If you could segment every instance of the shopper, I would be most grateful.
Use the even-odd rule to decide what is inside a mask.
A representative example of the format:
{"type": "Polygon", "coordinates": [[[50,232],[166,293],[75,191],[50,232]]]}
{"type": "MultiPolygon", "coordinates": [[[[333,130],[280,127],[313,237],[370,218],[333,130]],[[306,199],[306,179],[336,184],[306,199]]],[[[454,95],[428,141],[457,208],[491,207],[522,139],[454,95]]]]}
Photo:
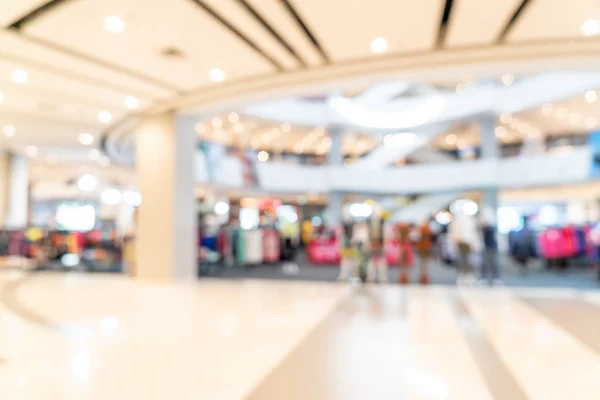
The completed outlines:
{"type": "Polygon", "coordinates": [[[340,237],[341,246],[340,251],[340,272],[337,279],[343,281],[356,276],[356,272],[358,259],[358,251],[355,245],[353,245],[352,240],[353,224],[346,224],[343,225],[340,237]]]}
{"type": "Polygon", "coordinates": [[[480,272],[480,280],[482,284],[487,280],[490,285],[496,284],[500,284],[499,273],[497,236],[496,222],[495,213],[493,209],[484,208],[480,215],[480,230],[484,248],[483,255],[483,261],[480,272]]]}
{"type": "Polygon", "coordinates": [[[433,235],[428,222],[415,228],[415,239],[414,241],[416,250],[419,256],[419,282],[422,284],[428,284],[430,279],[428,268],[432,255],[434,242],[433,241],[433,235]]]}
{"type": "Polygon", "coordinates": [[[472,256],[480,250],[481,244],[476,224],[472,216],[467,215],[461,210],[453,212],[453,219],[449,227],[449,239],[456,248],[458,256],[457,264],[458,268],[457,283],[474,283],[475,281],[473,270],[472,256]]]}

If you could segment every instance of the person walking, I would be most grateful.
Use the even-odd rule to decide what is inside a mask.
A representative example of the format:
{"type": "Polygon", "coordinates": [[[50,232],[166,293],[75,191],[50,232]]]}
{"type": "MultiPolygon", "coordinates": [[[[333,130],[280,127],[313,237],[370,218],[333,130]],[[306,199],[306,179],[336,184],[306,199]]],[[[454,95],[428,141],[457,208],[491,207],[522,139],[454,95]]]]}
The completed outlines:
{"type": "Polygon", "coordinates": [[[461,209],[453,213],[453,219],[449,226],[448,236],[452,244],[456,247],[458,259],[457,260],[458,268],[457,283],[475,283],[475,278],[472,257],[475,253],[479,252],[481,248],[481,243],[476,224],[472,216],[465,214],[461,209]]]}
{"type": "Polygon", "coordinates": [[[482,210],[480,217],[480,228],[483,245],[483,261],[480,272],[480,282],[484,284],[487,280],[490,285],[501,284],[499,277],[499,271],[497,235],[496,219],[494,210],[486,209],[482,210]]]}

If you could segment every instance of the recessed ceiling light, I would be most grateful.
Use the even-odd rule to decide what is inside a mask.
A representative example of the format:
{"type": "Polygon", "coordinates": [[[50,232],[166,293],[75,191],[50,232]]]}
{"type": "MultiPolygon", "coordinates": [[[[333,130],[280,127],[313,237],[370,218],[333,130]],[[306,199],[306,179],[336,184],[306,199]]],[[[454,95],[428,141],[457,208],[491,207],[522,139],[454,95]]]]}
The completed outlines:
{"type": "Polygon", "coordinates": [[[195,126],[195,131],[200,134],[201,134],[205,133],[206,129],[204,123],[196,123],[195,126]]]}
{"type": "Polygon", "coordinates": [[[116,16],[109,16],[105,18],[104,23],[104,27],[108,32],[115,33],[115,34],[122,33],[125,29],[126,26],[125,23],[120,17],[116,16]]]}
{"type": "Polygon", "coordinates": [[[594,103],[596,100],[597,102],[597,94],[595,90],[590,90],[585,93],[585,98],[588,103],[594,103]]]}
{"type": "Polygon", "coordinates": [[[512,119],[512,115],[508,113],[502,113],[500,116],[500,121],[503,123],[509,123],[511,120],[512,119]]]}
{"type": "Polygon", "coordinates": [[[269,154],[265,151],[260,151],[257,157],[260,162],[266,162],[269,158],[269,154]]]}
{"type": "Polygon", "coordinates": [[[507,73],[503,75],[501,79],[503,84],[506,86],[507,86],[511,85],[514,81],[514,75],[510,74],[511,73],[507,73]]]}
{"type": "Polygon", "coordinates": [[[36,157],[37,155],[37,147],[32,145],[29,145],[25,147],[25,152],[27,156],[32,157],[36,157]]]}
{"type": "Polygon", "coordinates": [[[105,111],[100,111],[97,116],[98,120],[103,123],[106,124],[110,123],[112,120],[112,116],[109,112],[105,111]]]}
{"type": "Polygon", "coordinates": [[[222,120],[219,118],[216,117],[211,120],[211,124],[213,128],[221,128],[222,126],[222,120]]]}
{"type": "Polygon", "coordinates": [[[282,123],[281,126],[281,130],[284,132],[290,132],[291,130],[291,124],[287,123],[282,123]]]}
{"type": "Polygon", "coordinates": [[[12,72],[11,77],[12,81],[18,84],[24,84],[28,82],[29,78],[28,74],[25,70],[19,69],[17,69],[12,72]]]}
{"type": "Polygon", "coordinates": [[[85,133],[80,133],[78,136],[78,141],[83,145],[90,145],[92,144],[94,140],[94,136],[89,133],[87,133],[83,132],[85,133]]]}
{"type": "Polygon", "coordinates": [[[554,110],[554,106],[551,104],[547,103],[542,106],[542,112],[547,115],[548,115],[554,110]]]}
{"type": "Polygon", "coordinates": [[[228,117],[229,122],[233,124],[238,122],[239,120],[239,115],[237,113],[233,112],[231,112],[228,117]]]}
{"type": "Polygon", "coordinates": [[[98,160],[100,157],[100,151],[96,149],[90,149],[88,152],[88,158],[91,160],[98,160]]]}
{"type": "Polygon", "coordinates": [[[377,37],[371,41],[370,47],[372,52],[375,53],[382,53],[386,51],[388,47],[388,43],[386,39],[382,37],[377,37]]]}
{"type": "Polygon", "coordinates": [[[600,31],[600,22],[596,19],[587,19],[582,25],[580,29],[581,34],[585,36],[592,36],[597,35],[600,31]]]}
{"type": "Polygon", "coordinates": [[[585,119],[585,123],[586,127],[590,129],[595,128],[597,124],[597,120],[595,118],[589,117],[585,119]]]}
{"type": "Polygon", "coordinates": [[[125,107],[131,110],[134,110],[139,108],[139,100],[135,97],[131,96],[127,96],[124,100],[125,107]]]}
{"type": "Polygon", "coordinates": [[[225,78],[225,73],[219,68],[213,68],[212,70],[211,68],[209,75],[210,75],[210,79],[214,82],[222,82],[225,78]]]}
{"type": "Polygon", "coordinates": [[[5,137],[14,137],[16,134],[16,128],[12,125],[4,125],[2,129],[2,133],[3,133],[5,137]]]}
{"type": "Polygon", "coordinates": [[[576,124],[580,122],[582,118],[581,114],[580,114],[576,112],[572,112],[569,116],[569,120],[572,124],[576,124]]]}
{"type": "Polygon", "coordinates": [[[446,136],[445,140],[446,144],[452,145],[457,143],[457,136],[454,134],[450,134],[446,136]]]}
{"type": "Polygon", "coordinates": [[[556,114],[559,119],[564,119],[568,117],[568,110],[564,108],[560,108],[556,110],[556,114]]]}

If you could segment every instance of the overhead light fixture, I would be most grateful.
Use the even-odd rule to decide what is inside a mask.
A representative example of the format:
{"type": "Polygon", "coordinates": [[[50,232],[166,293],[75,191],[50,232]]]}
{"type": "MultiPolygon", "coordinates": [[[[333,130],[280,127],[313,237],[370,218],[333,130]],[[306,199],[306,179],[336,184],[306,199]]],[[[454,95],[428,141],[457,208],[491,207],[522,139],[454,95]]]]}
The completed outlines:
{"type": "Polygon", "coordinates": [[[590,90],[585,93],[585,99],[589,104],[593,103],[597,101],[597,94],[595,90],[590,90]]]}
{"type": "Polygon", "coordinates": [[[112,121],[112,116],[109,112],[105,111],[100,111],[97,116],[98,119],[101,123],[108,124],[112,121]]]}
{"type": "Polygon", "coordinates": [[[16,128],[12,125],[6,125],[2,127],[2,132],[5,137],[14,137],[16,134],[16,128]]]}
{"type": "Polygon", "coordinates": [[[591,129],[596,127],[597,125],[597,121],[595,118],[589,117],[585,119],[585,124],[586,128],[591,129]]]}
{"type": "Polygon", "coordinates": [[[580,114],[576,112],[573,112],[569,114],[569,120],[571,123],[572,124],[576,124],[580,122],[582,118],[581,114],[580,114]]]}
{"type": "Polygon", "coordinates": [[[219,68],[213,68],[212,70],[211,68],[209,75],[210,75],[210,79],[214,82],[222,82],[225,78],[225,73],[219,68]]]}
{"type": "Polygon", "coordinates": [[[94,140],[94,136],[92,134],[83,132],[85,133],[80,133],[78,136],[78,140],[80,144],[85,145],[90,145],[92,144],[94,140]]]}
{"type": "Polygon", "coordinates": [[[561,119],[565,119],[568,117],[569,113],[567,109],[565,108],[560,108],[556,110],[556,114],[557,118],[561,119]]]}
{"type": "Polygon", "coordinates": [[[128,204],[132,206],[139,206],[142,202],[142,197],[140,193],[136,191],[132,190],[126,190],[123,194],[123,200],[128,204]]]}
{"type": "Polygon", "coordinates": [[[96,149],[90,149],[88,152],[88,158],[91,160],[98,160],[100,157],[100,151],[96,149]]]}
{"type": "Polygon", "coordinates": [[[265,143],[270,143],[272,140],[272,138],[270,134],[268,133],[263,133],[261,136],[261,140],[265,143]]]}
{"type": "Polygon", "coordinates": [[[512,119],[512,115],[508,113],[502,113],[500,116],[500,121],[505,124],[510,122],[512,119]]]}
{"type": "Polygon", "coordinates": [[[98,182],[98,178],[95,176],[91,174],[83,174],[77,181],[77,186],[80,191],[85,192],[91,192],[95,190],[97,186],[98,182]]]}
{"type": "Polygon", "coordinates": [[[11,77],[12,81],[18,84],[24,84],[28,82],[29,78],[28,74],[25,70],[21,69],[17,69],[12,72],[11,77]]]}
{"type": "Polygon", "coordinates": [[[127,109],[134,110],[139,108],[139,101],[136,97],[130,96],[126,96],[124,100],[124,103],[127,109]]]}
{"type": "Polygon", "coordinates": [[[501,126],[499,126],[495,128],[495,135],[499,137],[501,137],[505,135],[507,131],[505,130],[507,129],[501,126]]]}
{"type": "Polygon", "coordinates": [[[27,156],[32,157],[32,158],[37,156],[37,147],[32,145],[27,145],[24,150],[27,156]]]}
{"type": "Polygon", "coordinates": [[[221,128],[222,126],[222,120],[219,118],[216,117],[211,120],[211,124],[213,128],[221,128]]]}
{"type": "Polygon", "coordinates": [[[554,106],[551,104],[547,103],[547,104],[542,105],[542,112],[547,115],[548,115],[554,110],[554,106]]]}
{"type": "Polygon", "coordinates": [[[118,34],[124,32],[126,26],[125,23],[120,17],[116,16],[109,16],[104,19],[104,29],[111,33],[118,34]]]}
{"type": "Polygon", "coordinates": [[[506,86],[511,86],[514,81],[515,78],[513,74],[507,73],[503,75],[501,79],[503,84],[506,86]]]}
{"type": "Polygon", "coordinates": [[[596,35],[600,33],[600,21],[597,20],[592,18],[585,21],[582,25],[580,29],[581,34],[585,36],[592,36],[596,35]]]}
{"type": "Polygon", "coordinates": [[[228,116],[228,118],[229,122],[233,124],[238,122],[239,120],[239,115],[237,113],[233,112],[231,112],[228,116]]]}
{"type": "Polygon", "coordinates": [[[291,131],[291,124],[290,124],[286,122],[281,124],[281,131],[286,133],[291,131]]]}
{"type": "Polygon", "coordinates": [[[265,151],[260,151],[257,156],[257,157],[260,162],[266,162],[269,158],[269,154],[265,151]]]}
{"type": "Polygon", "coordinates": [[[227,202],[219,201],[221,202],[217,202],[214,207],[214,212],[218,215],[224,215],[228,213],[230,208],[229,204],[225,203],[227,202]]]}
{"type": "Polygon", "coordinates": [[[114,188],[109,188],[105,190],[104,190],[101,195],[101,199],[104,204],[111,205],[117,205],[121,202],[122,196],[121,192],[118,189],[114,188]]]}
{"type": "Polygon", "coordinates": [[[372,52],[375,53],[384,53],[388,48],[388,43],[386,39],[382,37],[377,37],[371,41],[370,47],[372,52]]]}
{"type": "Polygon", "coordinates": [[[196,132],[200,134],[201,134],[205,133],[206,129],[204,123],[196,123],[194,127],[196,132]]]}

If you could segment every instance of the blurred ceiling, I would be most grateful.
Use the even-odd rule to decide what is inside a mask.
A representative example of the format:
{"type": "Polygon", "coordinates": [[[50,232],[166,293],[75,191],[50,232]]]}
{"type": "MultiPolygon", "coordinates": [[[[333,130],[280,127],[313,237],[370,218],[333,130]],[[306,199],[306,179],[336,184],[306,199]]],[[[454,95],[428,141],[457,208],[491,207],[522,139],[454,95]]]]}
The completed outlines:
{"type": "MultiPolygon", "coordinates": [[[[259,79],[272,78],[288,84],[300,72],[319,74],[367,64],[420,56],[439,57],[441,63],[476,50],[496,47],[527,58],[529,46],[561,44],[571,46],[600,44],[597,38],[589,38],[600,32],[600,7],[596,0],[553,1],[549,0],[422,0],[418,2],[390,0],[155,0],[3,0],[0,12],[0,121],[2,148],[50,161],[87,158],[104,165],[108,161],[89,149],[98,149],[101,136],[117,123],[148,108],[179,104],[177,99],[187,98],[194,101],[209,91],[225,90],[233,93],[259,79]],[[89,133],[94,137],[90,144],[81,144],[81,133],[89,133]]],[[[595,106],[578,98],[555,106],[568,109],[567,120],[536,110],[514,116],[543,131],[582,130],[592,125],[588,118],[600,119],[595,106]],[[581,118],[571,117],[572,113],[579,113],[581,118]]],[[[249,127],[244,139],[251,147],[261,140],[259,148],[277,145],[287,150],[323,153],[328,141],[325,134],[293,127],[285,139],[268,139],[264,132],[281,128],[243,120],[249,127]]],[[[355,133],[344,145],[346,152],[364,152],[374,145],[374,139],[355,133]]],[[[457,75],[447,81],[436,80],[435,85],[449,90],[478,77],[457,75]]],[[[225,126],[220,130],[209,128],[203,134],[216,140],[235,141],[225,126]]],[[[359,93],[374,82],[358,82],[347,91],[359,93]]]]}

